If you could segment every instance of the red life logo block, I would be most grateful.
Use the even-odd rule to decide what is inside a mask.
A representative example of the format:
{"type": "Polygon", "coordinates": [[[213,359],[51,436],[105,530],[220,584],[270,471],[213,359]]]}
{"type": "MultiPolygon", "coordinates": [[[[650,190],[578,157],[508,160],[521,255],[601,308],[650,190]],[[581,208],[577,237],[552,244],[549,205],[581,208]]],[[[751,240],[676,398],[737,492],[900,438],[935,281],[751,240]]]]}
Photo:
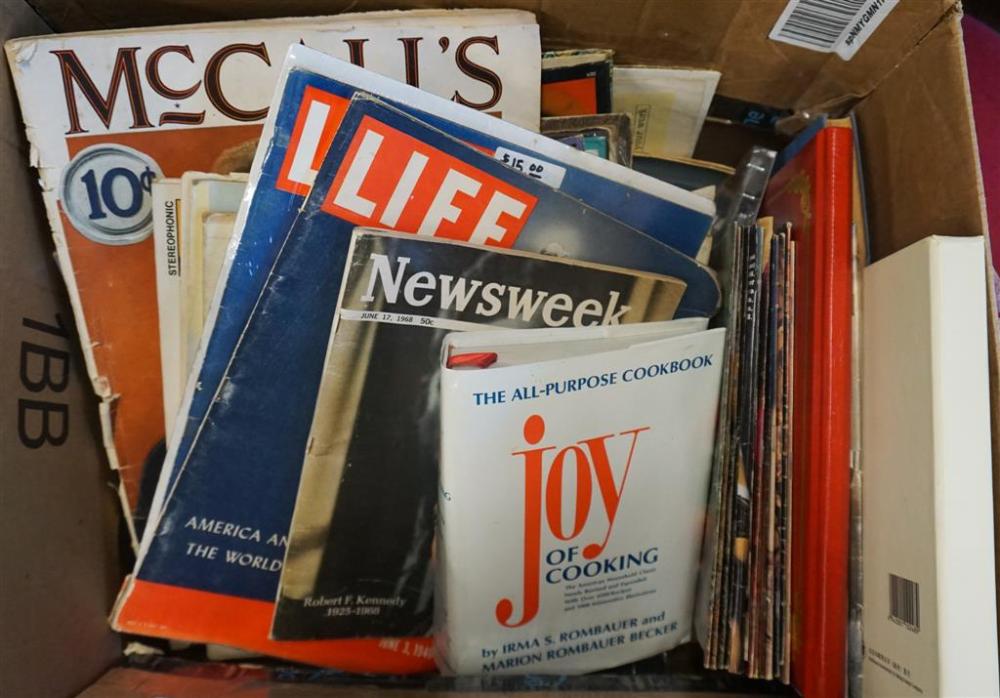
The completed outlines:
{"type": "Polygon", "coordinates": [[[370,226],[479,244],[511,248],[538,201],[535,197],[457,158],[370,117],[365,117],[361,122],[322,205],[323,211],[361,226],[370,226]]]}

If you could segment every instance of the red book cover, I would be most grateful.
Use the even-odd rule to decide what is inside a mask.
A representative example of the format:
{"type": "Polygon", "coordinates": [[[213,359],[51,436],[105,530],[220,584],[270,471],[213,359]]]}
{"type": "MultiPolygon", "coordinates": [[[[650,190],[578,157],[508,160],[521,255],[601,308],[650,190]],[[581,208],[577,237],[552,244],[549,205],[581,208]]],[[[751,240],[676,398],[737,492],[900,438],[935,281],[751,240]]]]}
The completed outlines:
{"type": "Polygon", "coordinates": [[[792,683],[805,698],[842,697],[845,689],[848,583],[851,393],[852,279],[851,210],[853,142],[849,122],[831,120],[796,151],[796,142],[783,155],[790,157],[770,181],[761,214],[774,217],[776,226],[790,222],[798,251],[796,299],[793,409],[791,655],[792,683]]]}

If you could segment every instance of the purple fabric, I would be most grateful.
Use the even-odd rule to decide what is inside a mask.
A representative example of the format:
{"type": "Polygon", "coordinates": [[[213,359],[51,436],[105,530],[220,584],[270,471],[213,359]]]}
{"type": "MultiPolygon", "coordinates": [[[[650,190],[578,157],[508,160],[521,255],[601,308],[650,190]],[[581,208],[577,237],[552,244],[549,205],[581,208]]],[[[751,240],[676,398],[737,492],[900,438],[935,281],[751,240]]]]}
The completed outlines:
{"type": "Polygon", "coordinates": [[[1000,34],[984,23],[966,15],[963,19],[964,39],[973,106],[987,206],[987,215],[990,233],[994,270],[1000,270],[1000,34]]]}

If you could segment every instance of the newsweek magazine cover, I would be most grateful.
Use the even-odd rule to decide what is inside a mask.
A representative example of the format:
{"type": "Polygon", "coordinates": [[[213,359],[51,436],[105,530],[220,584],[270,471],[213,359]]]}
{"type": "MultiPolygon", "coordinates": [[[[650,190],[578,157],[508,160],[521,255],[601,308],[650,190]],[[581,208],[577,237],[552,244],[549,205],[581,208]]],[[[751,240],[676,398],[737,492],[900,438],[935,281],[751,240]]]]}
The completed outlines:
{"type": "Polygon", "coordinates": [[[145,464],[164,437],[152,231],[151,182],[159,176],[174,177],[187,170],[225,173],[246,168],[255,149],[287,46],[302,42],[432,92],[493,113],[528,128],[538,128],[540,41],[534,16],[528,12],[465,10],[363,13],[324,17],[250,21],[42,36],[8,41],[5,46],[54,238],[58,262],[68,288],[91,382],[101,401],[101,419],[109,461],[121,478],[120,494],[133,537],[131,513],[136,507],[145,464]]]}
{"type": "Polygon", "coordinates": [[[442,672],[462,674],[575,674],[617,666],[671,649],[690,637],[712,455],[725,330],[720,328],[673,336],[653,322],[628,345],[592,346],[584,353],[574,349],[573,336],[633,329],[628,327],[464,333],[446,338],[445,358],[461,353],[496,352],[495,366],[478,370],[441,367],[441,462],[435,643],[442,672]],[[549,351],[534,335],[551,333],[549,351]],[[522,341],[536,346],[510,356],[522,341]]]}
{"type": "MultiPolygon", "coordinates": [[[[393,223],[396,230],[539,252],[560,248],[580,258],[674,276],[686,284],[676,315],[710,316],[717,308],[720,291],[712,273],[689,258],[465,144],[374,99],[357,94],[346,113],[300,216],[284,239],[251,315],[229,359],[224,379],[181,469],[174,472],[155,527],[147,530],[133,576],[123,589],[114,623],[122,631],[166,633],[170,627],[208,610],[195,603],[179,612],[173,591],[196,589],[238,606],[245,601],[273,605],[305,449],[352,228],[393,223]],[[239,566],[189,552],[220,544],[218,534],[201,526],[205,522],[239,522],[238,528],[278,534],[273,545],[263,539],[240,541],[239,549],[251,562],[239,566]]],[[[271,620],[256,616],[238,623],[250,638],[261,628],[265,637],[271,620]]],[[[199,639],[243,647],[242,636],[234,641],[231,627],[211,630],[227,637],[199,639]]],[[[285,649],[287,643],[272,643],[275,650],[285,649]]]]}
{"type": "MultiPolygon", "coordinates": [[[[296,500],[272,629],[273,639],[306,639],[380,635],[421,635],[429,631],[432,618],[431,552],[438,478],[438,370],[442,341],[447,332],[471,329],[619,325],[672,319],[685,287],[678,279],[552,257],[358,228],[352,236],[296,500]]],[[[325,216],[332,229],[339,221],[325,216]]]]}

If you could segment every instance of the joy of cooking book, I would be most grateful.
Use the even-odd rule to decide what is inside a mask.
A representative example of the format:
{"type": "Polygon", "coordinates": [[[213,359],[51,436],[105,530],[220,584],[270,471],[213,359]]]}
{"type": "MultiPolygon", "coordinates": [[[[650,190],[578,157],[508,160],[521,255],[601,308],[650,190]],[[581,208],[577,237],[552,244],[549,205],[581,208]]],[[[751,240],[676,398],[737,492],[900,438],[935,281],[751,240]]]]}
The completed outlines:
{"type": "Polygon", "coordinates": [[[375,635],[420,635],[430,630],[433,591],[431,557],[438,476],[438,371],[442,341],[448,331],[493,328],[617,326],[672,318],[685,288],[678,279],[540,255],[358,228],[353,234],[304,461],[272,628],[273,639],[305,639],[375,635]]]}
{"type": "Polygon", "coordinates": [[[356,96],[344,117],[300,216],[282,244],[228,365],[223,384],[184,463],[172,479],[155,528],[147,531],[134,574],[123,589],[114,622],[119,629],[150,634],[181,632],[171,626],[186,624],[182,636],[254,649],[263,643],[269,653],[287,656],[289,644],[266,640],[302,463],[351,233],[356,225],[391,224],[401,231],[537,252],[563,250],[587,261],[627,266],[676,277],[686,284],[676,315],[707,316],[715,312],[720,296],[713,274],[689,258],[469,146],[374,99],[356,96]],[[252,613],[223,627],[199,621],[210,599],[235,609],[252,609],[252,613]],[[234,542],[218,530],[251,532],[234,542]],[[188,597],[190,602],[179,611],[174,596],[188,597]]]}
{"type": "Polygon", "coordinates": [[[175,177],[188,170],[214,172],[247,171],[287,46],[300,41],[449,98],[453,96],[529,128],[537,127],[539,112],[539,36],[534,16],[527,12],[470,10],[364,13],[302,19],[248,21],[35,37],[8,41],[5,46],[42,189],[59,264],[73,308],[90,379],[98,396],[108,460],[121,478],[120,498],[131,528],[147,459],[157,458],[164,431],[152,225],[151,181],[160,176],[175,177]]]}
{"type": "Polygon", "coordinates": [[[435,643],[442,671],[459,674],[572,674],[612,667],[670,649],[690,637],[714,438],[725,328],[673,334],[670,322],[645,325],[632,337],[615,337],[620,327],[468,333],[446,337],[441,372],[441,462],[435,643]],[[496,363],[483,368],[448,368],[456,356],[490,352],[496,363]],[[574,338],[591,340],[578,350],[574,338]]]}

